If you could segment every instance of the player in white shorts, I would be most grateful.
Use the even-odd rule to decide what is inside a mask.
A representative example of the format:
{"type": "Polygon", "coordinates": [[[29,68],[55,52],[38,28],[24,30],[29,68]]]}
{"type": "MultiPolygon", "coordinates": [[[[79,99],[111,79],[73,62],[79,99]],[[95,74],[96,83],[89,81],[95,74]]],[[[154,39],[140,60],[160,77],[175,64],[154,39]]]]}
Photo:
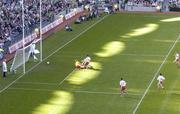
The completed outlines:
{"type": "Polygon", "coordinates": [[[179,64],[179,54],[177,53],[176,52],[175,57],[174,63],[177,65],[179,64]]]}
{"type": "Polygon", "coordinates": [[[157,76],[158,83],[157,85],[159,90],[160,89],[162,88],[163,89],[164,88],[163,85],[165,78],[161,73],[160,73],[158,77],[157,76]]]}
{"type": "Polygon", "coordinates": [[[123,79],[122,77],[119,83],[120,85],[120,92],[122,96],[125,92],[126,94],[126,83],[123,79]]]}
{"type": "Polygon", "coordinates": [[[36,46],[35,41],[33,41],[30,46],[30,53],[31,55],[34,59],[34,61],[38,61],[38,58],[35,56],[36,52],[35,54],[36,48],[36,46]]]}

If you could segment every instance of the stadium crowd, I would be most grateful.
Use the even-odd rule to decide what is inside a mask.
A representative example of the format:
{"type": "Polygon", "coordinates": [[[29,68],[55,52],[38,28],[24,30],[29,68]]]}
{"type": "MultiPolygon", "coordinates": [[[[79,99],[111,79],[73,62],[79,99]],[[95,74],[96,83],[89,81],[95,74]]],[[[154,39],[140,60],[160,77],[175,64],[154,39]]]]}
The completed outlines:
{"type": "MultiPolygon", "coordinates": [[[[17,36],[21,36],[22,34],[22,7],[21,3],[22,4],[20,0],[1,0],[0,3],[0,43],[2,44],[7,41],[10,41],[17,36]]],[[[40,20],[40,0],[24,0],[24,23],[25,33],[29,33],[39,24],[40,20]]],[[[74,7],[71,1],[72,0],[66,1],[68,0],[53,0],[55,1],[49,0],[43,0],[42,3],[42,19],[43,23],[47,23],[52,21],[55,15],[56,15],[60,12],[68,8],[74,7]]]]}
{"type": "MultiPolygon", "coordinates": [[[[152,7],[154,6],[155,7],[159,4],[157,3],[161,1],[158,0],[127,0],[127,4],[130,5],[140,6],[141,7],[142,6],[149,7],[153,6],[152,7]]],[[[169,7],[178,8],[180,8],[180,0],[169,0],[169,7]]]]}
{"type": "Polygon", "coordinates": [[[180,0],[169,0],[169,6],[172,8],[180,8],[180,0]]]}

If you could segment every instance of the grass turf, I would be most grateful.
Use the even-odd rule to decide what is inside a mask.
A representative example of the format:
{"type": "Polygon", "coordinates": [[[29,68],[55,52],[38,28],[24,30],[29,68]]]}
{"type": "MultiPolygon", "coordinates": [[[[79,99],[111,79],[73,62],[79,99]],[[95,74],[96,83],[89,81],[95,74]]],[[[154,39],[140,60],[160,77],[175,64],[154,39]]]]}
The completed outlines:
{"type": "MultiPolygon", "coordinates": [[[[105,18],[96,25],[81,35],[41,63],[31,71],[18,80],[7,89],[0,93],[0,114],[132,114],[147,87],[171,48],[178,36],[180,31],[180,21],[167,22],[178,16],[176,15],[148,14],[141,14],[125,13],[123,14],[118,14],[110,15],[105,18]],[[74,70],[74,59],[82,59],[87,53],[92,57],[94,70],[74,70]],[[119,96],[119,81],[122,76],[127,81],[128,89],[128,94],[123,97],[119,96]],[[50,65],[46,65],[46,61],[50,61],[50,65]]],[[[179,105],[180,100],[179,75],[180,71],[172,62],[174,58],[174,54],[180,47],[178,42],[160,71],[165,75],[166,79],[165,86],[165,90],[157,91],[156,80],[155,80],[147,94],[138,108],[137,114],[180,114],[179,105]]],[[[44,58],[55,51],[58,48],[62,46],[92,25],[98,21],[99,19],[87,22],[80,25],[73,25],[74,31],[69,33],[65,32],[63,30],[53,34],[47,39],[43,41],[43,54],[44,58]]],[[[1,90],[5,87],[20,76],[18,72],[17,76],[10,77],[1,80],[1,90]]],[[[27,65],[27,69],[39,63],[33,63],[32,60],[27,65]]],[[[19,72],[23,70],[20,68],[19,72]]]]}

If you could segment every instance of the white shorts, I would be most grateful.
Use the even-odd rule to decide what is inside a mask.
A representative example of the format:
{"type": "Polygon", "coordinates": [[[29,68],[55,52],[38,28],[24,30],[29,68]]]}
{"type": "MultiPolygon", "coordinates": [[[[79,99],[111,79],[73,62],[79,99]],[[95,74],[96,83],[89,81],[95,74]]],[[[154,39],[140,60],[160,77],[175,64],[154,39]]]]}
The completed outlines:
{"type": "Polygon", "coordinates": [[[163,81],[159,81],[158,83],[159,85],[163,83],[163,81]]]}

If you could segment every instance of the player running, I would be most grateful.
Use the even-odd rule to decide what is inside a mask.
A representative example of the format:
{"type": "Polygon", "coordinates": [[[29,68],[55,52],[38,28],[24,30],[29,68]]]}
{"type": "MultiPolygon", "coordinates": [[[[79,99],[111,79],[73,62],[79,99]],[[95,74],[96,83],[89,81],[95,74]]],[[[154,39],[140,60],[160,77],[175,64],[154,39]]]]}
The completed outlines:
{"type": "Polygon", "coordinates": [[[123,94],[126,93],[126,83],[123,79],[122,77],[119,84],[120,84],[120,91],[121,95],[125,95],[123,94]]]}
{"type": "Polygon", "coordinates": [[[160,73],[158,77],[157,78],[158,82],[157,87],[158,85],[158,89],[163,89],[164,88],[163,85],[165,78],[161,73],[160,73]]]}
{"type": "Polygon", "coordinates": [[[179,67],[179,53],[177,53],[176,52],[175,57],[174,63],[179,67]]]}

